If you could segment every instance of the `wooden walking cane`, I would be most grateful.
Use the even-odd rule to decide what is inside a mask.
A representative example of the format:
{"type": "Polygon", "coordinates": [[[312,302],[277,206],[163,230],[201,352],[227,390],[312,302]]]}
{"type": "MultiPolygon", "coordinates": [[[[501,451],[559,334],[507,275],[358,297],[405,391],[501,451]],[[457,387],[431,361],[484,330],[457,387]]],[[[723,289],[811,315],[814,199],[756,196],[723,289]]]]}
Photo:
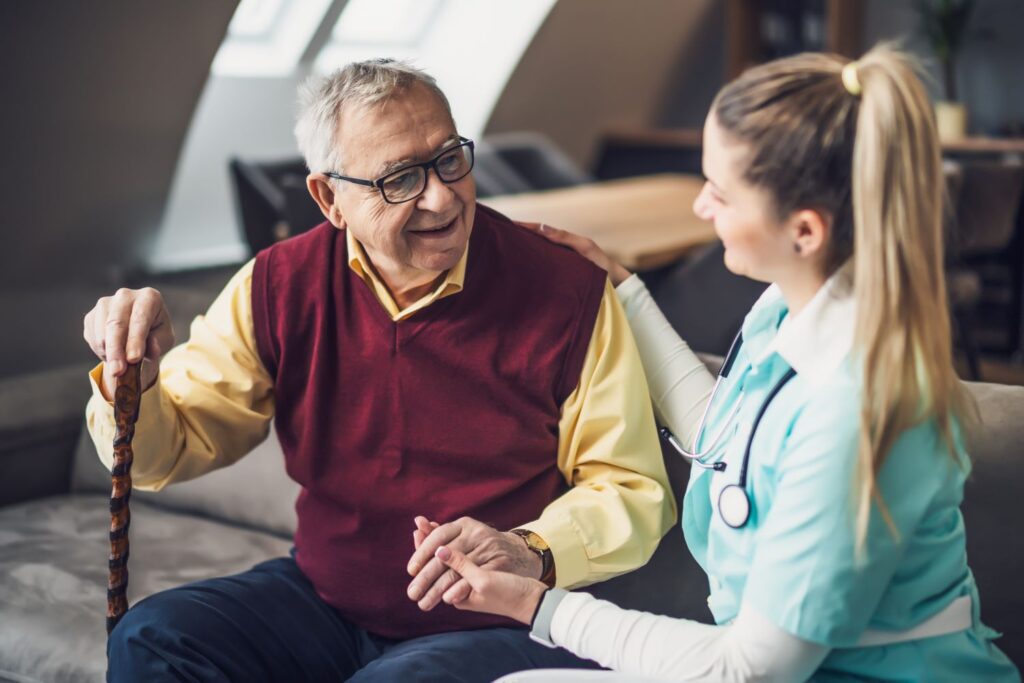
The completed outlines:
{"type": "Polygon", "coordinates": [[[111,516],[111,523],[109,535],[110,544],[106,628],[109,635],[128,609],[127,599],[129,543],[128,535],[130,520],[129,500],[132,488],[131,469],[133,458],[132,444],[140,403],[140,375],[141,363],[128,365],[126,370],[117,380],[114,403],[114,415],[116,426],[114,442],[114,464],[111,471],[112,489],[109,507],[111,516]]]}

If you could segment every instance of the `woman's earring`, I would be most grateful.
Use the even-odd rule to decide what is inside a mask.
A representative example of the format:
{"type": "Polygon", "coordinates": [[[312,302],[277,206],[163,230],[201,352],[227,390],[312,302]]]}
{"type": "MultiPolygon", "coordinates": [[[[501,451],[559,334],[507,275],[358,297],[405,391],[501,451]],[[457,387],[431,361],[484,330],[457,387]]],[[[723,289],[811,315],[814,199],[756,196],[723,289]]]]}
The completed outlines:
{"type": "Polygon", "coordinates": [[[799,243],[794,243],[793,245],[795,253],[801,253],[802,251],[801,247],[799,243]]]}

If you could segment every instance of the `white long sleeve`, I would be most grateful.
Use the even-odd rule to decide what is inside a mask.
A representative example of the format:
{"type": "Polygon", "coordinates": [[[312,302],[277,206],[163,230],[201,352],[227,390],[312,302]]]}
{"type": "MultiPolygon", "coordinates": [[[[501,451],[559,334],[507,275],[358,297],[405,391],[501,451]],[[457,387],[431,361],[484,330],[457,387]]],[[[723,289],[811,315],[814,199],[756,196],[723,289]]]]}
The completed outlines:
{"type": "Polygon", "coordinates": [[[639,276],[633,275],[615,289],[625,311],[640,354],[656,415],[659,421],[666,426],[687,446],[693,443],[700,416],[711,395],[715,380],[714,376],[675,331],[653,299],[639,276]]]}
{"type": "Polygon", "coordinates": [[[714,626],[624,609],[585,593],[569,593],[560,602],[551,621],[551,639],[556,644],[626,676],[642,676],[657,680],[737,682],[762,681],[804,681],[815,671],[830,651],[828,647],[800,639],[784,631],[748,605],[744,605],[736,619],[729,626],[714,626]]]}

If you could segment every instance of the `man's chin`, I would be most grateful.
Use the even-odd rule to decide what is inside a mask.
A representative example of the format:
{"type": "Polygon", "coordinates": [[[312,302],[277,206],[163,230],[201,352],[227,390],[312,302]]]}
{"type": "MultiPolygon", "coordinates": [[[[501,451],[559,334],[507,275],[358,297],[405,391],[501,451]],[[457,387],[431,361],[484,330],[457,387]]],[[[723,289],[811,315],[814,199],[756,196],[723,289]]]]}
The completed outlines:
{"type": "Polygon", "coordinates": [[[438,253],[425,254],[416,259],[416,267],[428,271],[432,271],[440,273],[451,269],[459,262],[465,250],[465,244],[460,248],[455,248],[438,253]]]}
{"type": "Polygon", "coordinates": [[[415,246],[415,262],[418,267],[426,270],[441,271],[449,270],[456,265],[466,251],[468,244],[468,235],[452,235],[446,240],[425,240],[415,246]]]}

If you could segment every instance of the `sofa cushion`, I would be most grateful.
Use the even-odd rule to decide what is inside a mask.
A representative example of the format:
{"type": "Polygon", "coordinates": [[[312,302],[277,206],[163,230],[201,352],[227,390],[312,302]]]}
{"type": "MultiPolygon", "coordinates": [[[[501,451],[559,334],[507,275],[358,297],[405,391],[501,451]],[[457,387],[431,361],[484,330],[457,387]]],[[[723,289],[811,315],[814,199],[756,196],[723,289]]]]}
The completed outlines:
{"type": "Polygon", "coordinates": [[[969,451],[974,459],[988,462],[993,459],[1014,460],[1013,456],[1019,453],[1023,436],[1021,430],[1024,425],[1024,386],[974,382],[964,382],[976,403],[981,420],[976,428],[968,431],[968,443],[969,451]]]}
{"type": "MultiPolygon", "coordinates": [[[[175,511],[197,513],[215,519],[267,531],[289,539],[296,527],[295,501],[300,487],[286,474],[283,456],[276,434],[272,427],[267,439],[235,464],[190,481],[173,484],[158,492],[135,490],[132,498],[175,511]]],[[[100,461],[87,431],[83,426],[74,458],[71,488],[73,492],[92,492],[109,494],[111,485],[109,473],[100,461]]],[[[135,453],[136,458],[146,457],[144,453],[135,453]]]]}
{"type": "Polygon", "coordinates": [[[1024,387],[981,383],[966,383],[978,406],[981,423],[968,432],[968,447],[972,462],[972,473],[966,484],[962,509],[966,524],[968,560],[979,587],[982,620],[988,625],[1005,634],[996,644],[1019,665],[1024,665],[1024,593],[1019,577],[1024,576],[1024,539],[1018,523],[1021,493],[1024,489],[1024,387]]]}
{"type": "MultiPolygon", "coordinates": [[[[103,681],[106,666],[105,625],[109,514],[106,497],[93,493],[45,498],[0,509],[0,576],[6,577],[0,584],[0,680],[81,681],[103,681]]],[[[263,533],[174,512],[133,500],[132,510],[129,603],[133,604],[143,597],[191,581],[241,572],[264,560],[287,554],[291,542],[263,533]]]]}

